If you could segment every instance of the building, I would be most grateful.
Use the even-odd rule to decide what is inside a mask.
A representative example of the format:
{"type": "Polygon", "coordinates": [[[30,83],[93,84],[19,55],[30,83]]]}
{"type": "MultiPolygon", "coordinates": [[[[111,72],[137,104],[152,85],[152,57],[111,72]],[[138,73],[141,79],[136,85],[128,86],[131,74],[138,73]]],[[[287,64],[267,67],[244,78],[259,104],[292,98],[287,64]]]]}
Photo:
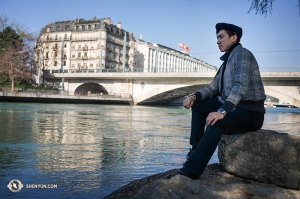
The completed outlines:
{"type": "Polygon", "coordinates": [[[193,57],[187,53],[170,48],[156,43],[152,43],[146,42],[138,38],[135,43],[136,47],[135,48],[135,65],[134,70],[140,72],[152,72],[159,73],[166,72],[164,73],[197,72],[215,72],[218,68],[205,62],[193,57]]]}
{"type": "MultiPolygon", "coordinates": [[[[90,20],[80,19],[61,21],[50,23],[43,27],[35,44],[35,53],[38,67],[37,82],[39,85],[43,82],[47,84],[47,77],[60,73],[68,73],[69,78],[72,73],[92,73],[115,72],[171,73],[200,72],[215,72],[217,68],[206,63],[185,53],[159,44],[146,42],[141,39],[135,39],[133,34],[123,29],[120,21],[117,25],[113,25],[110,18],[104,18],[100,19],[94,18],[90,20]]],[[[53,79],[50,84],[64,90],[64,80],[55,82],[53,79]]]]}
{"type": "Polygon", "coordinates": [[[133,34],[122,29],[122,25],[119,21],[118,25],[113,25],[110,18],[98,19],[94,18],[90,20],[80,19],[50,23],[44,27],[42,29],[38,39],[36,41],[36,57],[39,68],[38,75],[45,77],[50,74],[58,73],[62,72],[67,73],[85,73],[108,72],[115,72],[128,71],[132,70],[134,62],[133,49],[135,40],[133,34]],[[125,52],[126,56],[123,56],[125,52]]]}

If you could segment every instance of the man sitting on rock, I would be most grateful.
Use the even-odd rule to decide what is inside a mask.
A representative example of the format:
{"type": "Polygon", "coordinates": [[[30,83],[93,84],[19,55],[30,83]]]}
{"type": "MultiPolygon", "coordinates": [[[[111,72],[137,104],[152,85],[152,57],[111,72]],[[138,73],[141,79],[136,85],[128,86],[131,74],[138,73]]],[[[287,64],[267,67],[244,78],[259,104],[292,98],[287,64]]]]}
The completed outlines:
{"type": "Polygon", "coordinates": [[[255,131],[261,128],[263,124],[265,111],[264,106],[264,101],[266,97],[259,70],[259,66],[253,54],[239,43],[242,36],[242,28],[232,24],[222,23],[216,24],[217,42],[219,50],[226,53],[220,58],[223,62],[214,79],[210,84],[197,92],[188,96],[183,102],[183,106],[188,109],[192,107],[192,117],[190,143],[193,146],[187,156],[187,160],[177,174],[186,176],[192,179],[199,179],[212,156],[221,138],[222,134],[230,135],[231,134],[243,133],[249,131],[255,131]]]}

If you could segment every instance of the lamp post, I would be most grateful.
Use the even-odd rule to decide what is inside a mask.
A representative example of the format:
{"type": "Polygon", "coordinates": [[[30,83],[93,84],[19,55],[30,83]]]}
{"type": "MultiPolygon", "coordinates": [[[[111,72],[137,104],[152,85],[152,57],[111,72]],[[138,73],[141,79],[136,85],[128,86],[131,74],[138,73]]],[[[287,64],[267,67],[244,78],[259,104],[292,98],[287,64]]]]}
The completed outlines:
{"type": "Polygon", "coordinates": [[[102,45],[100,45],[100,72],[102,72],[102,45]]]}
{"type": "Polygon", "coordinates": [[[64,74],[63,63],[64,55],[63,51],[64,47],[64,40],[62,40],[62,44],[61,49],[62,53],[61,51],[61,69],[63,74],[62,83],[62,91],[64,91],[64,74]]]}
{"type": "Polygon", "coordinates": [[[123,52],[123,60],[122,58],[123,64],[123,74],[125,72],[125,68],[126,54],[126,48],[127,36],[125,31],[124,37],[123,52]]]}

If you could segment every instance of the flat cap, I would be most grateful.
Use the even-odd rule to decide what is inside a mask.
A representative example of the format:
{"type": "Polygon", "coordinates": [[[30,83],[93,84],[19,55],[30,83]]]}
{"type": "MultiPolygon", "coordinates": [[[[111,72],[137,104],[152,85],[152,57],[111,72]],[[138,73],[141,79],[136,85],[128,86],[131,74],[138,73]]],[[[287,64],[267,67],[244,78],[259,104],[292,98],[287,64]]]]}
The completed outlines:
{"type": "Polygon", "coordinates": [[[222,29],[228,30],[234,33],[236,33],[236,34],[238,38],[238,40],[240,40],[242,36],[242,34],[243,32],[241,27],[231,24],[225,23],[217,23],[215,27],[216,27],[216,31],[217,33],[222,29]]]}

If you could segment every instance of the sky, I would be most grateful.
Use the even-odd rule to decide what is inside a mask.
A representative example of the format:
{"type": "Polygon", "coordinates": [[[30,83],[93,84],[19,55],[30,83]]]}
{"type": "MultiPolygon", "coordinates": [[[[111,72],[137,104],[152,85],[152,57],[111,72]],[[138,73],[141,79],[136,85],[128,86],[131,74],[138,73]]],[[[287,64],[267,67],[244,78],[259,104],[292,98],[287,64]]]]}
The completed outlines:
{"type": "Polygon", "coordinates": [[[42,0],[0,0],[0,15],[6,15],[11,19],[24,25],[29,32],[39,32],[41,28],[51,22],[67,20],[73,20],[77,18],[90,19],[94,17],[101,18],[110,17],[115,26],[118,22],[122,22],[123,29],[134,34],[136,38],[140,38],[141,33],[144,41],[158,43],[176,49],[178,48],[178,42],[183,43],[189,47],[189,54],[212,65],[219,67],[223,63],[219,58],[223,54],[218,50],[215,29],[215,24],[221,22],[231,23],[242,27],[243,33],[241,44],[252,52],[256,58],[262,71],[273,71],[279,69],[287,71],[300,71],[300,16],[298,4],[298,0],[276,0],[273,4],[273,8],[272,13],[267,15],[256,15],[255,11],[248,13],[252,0],[134,0],[42,0]]]}

